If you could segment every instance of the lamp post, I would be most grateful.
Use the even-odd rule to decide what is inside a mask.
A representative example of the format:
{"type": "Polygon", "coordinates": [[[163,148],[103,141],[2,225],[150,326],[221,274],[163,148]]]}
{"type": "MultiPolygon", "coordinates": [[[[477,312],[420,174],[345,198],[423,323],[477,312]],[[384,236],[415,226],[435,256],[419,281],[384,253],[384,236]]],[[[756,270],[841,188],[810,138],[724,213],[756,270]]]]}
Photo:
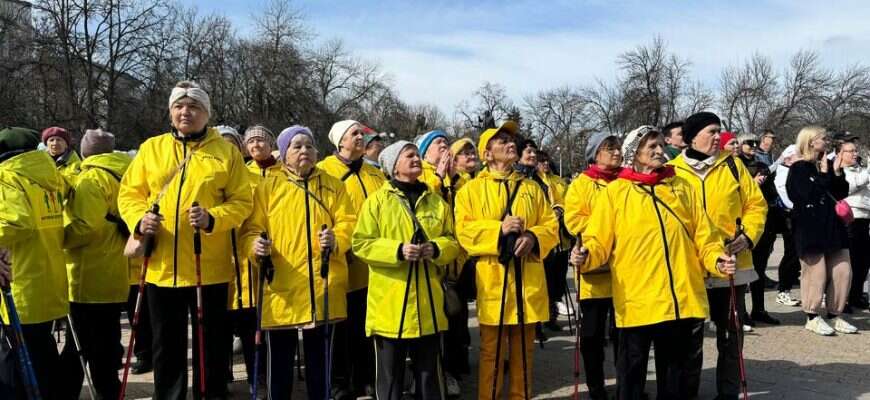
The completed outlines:
{"type": "Polygon", "coordinates": [[[557,148],[556,149],[559,155],[559,175],[561,179],[563,177],[562,164],[562,157],[561,146],[557,146],[557,148]]]}

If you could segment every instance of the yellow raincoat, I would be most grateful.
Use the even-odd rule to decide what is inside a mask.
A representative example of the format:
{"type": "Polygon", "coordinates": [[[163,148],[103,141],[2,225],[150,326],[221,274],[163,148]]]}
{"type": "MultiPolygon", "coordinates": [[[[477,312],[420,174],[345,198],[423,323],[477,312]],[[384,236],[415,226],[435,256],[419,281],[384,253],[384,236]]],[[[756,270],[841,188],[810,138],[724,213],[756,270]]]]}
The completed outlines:
{"type": "Polygon", "coordinates": [[[82,161],[79,155],[74,151],[71,148],[65,161],[58,165],[56,163],[56,167],[64,180],[65,187],[63,192],[66,200],[66,198],[74,187],[79,174],[81,171],[81,163],[82,161]]]}
{"type": "Polygon", "coordinates": [[[254,243],[262,232],[267,232],[273,242],[271,258],[275,269],[273,281],[265,286],[262,310],[262,327],[267,328],[288,328],[324,322],[324,282],[321,276],[321,251],[318,234],[323,224],[334,229],[337,247],[331,254],[329,264],[329,320],[334,321],[346,318],[346,299],[348,271],[345,253],[350,249],[351,233],[357,217],[343,184],[339,180],[314,167],[307,180],[283,169],[280,176],[268,176],[257,186],[254,212],[242,227],[243,254],[253,258],[254,243]]]}
{"type": "MultiPolygon", "coordinates": [[[[63,179],[55,167],[54,161],[45,151],[31,151],[13,157],[0,163],[0,246],[10,250],[14,274],[11,290],[22,324],[34,324],[55,320],[69,313],[68,299],[67,276],[63,251],[63,206],[60,192],[63,188],[63,179]]],[[[0,315],[9,323],[6,305],[1,299],[0,315]]]]}
{"type": "Polygon", "coordinates": [[[436,172],[436,166],[423,159],[421,163],[423,171],[418,180],[426,184],[431,192],[442,196],[445,200],[450,197],[448,191],[452,186],[450,181],[450,177],[441,178],[436,172]]]}
{"type": "Polygon", "coordinates": [[[404,319],[400,336],[404,339],[416,338],[436,333],[432,315],[433,306],[436,317],[438,331],[446,331],[448,326],[444,308],[443,292],[440,283],[444,273],[443,267],[456,258],[459,248],[454,236],[449,207],[439,196],[427,191],[423,193],[417,201],[413,210],[429,241],[438,247],[438,257],[425,265],[417,262],[416,267],[398,259],[400,244],[411,242],[414,231],[414,224],[403,203],[407,204],[408,200],[404,194],[387,182],[364,203],[353,237],[353,252],[370,266],[370,276],[367,303],[366,336],[376,335],[389,338],[397,338],[404,306],[404,319]],[[405,291],[409,294],[405,302],[405,291]]]}
{"type": "MultiPolygon", "coordinates": [[[[343,181],[354,210],[361,210],[365,200],[382,186],[386,179],[382,172],[364,161],[358,173],[351,173],[349,167],[335,155],[330,155],[317,164],[318,168],[343,181]]],[[[352,252],[348,252],[349,264],[348,293],[366,288],[369,280],[369,268],[363,261],[358,259],[352,252]]]]}
{"type": "MultiPolygon", "coordinates": [[[[753,244],[757,243],[763,233],[768,207],[760,188],[742,161],[735,159],[727,152],[721,152],[702,179],[686,162],[683,153],[668,163],[675,167],[675,172],[691,184],[700,195],[703,208],[716,228],[721,229],[727,238],[732,238],[736,230],[736,219],[741,218],[746,234],[753,244]],[[728,163],[728,158],[732,158],[737,177],[736,179],[728,163]]],[[[757,275],[754,271],[751,250],[747,249],[737,254],[737,265],[738,271],[735,277],[735,284],[745,284],[756,279],[757,275]]]]}
{"type": "Polygon", "coordinates": [[[724,237],[711,224],[701,206],[700,196],[687,181],[678,176],[663,179],[658,185],[644,185],[622,178],[610,183],[596,201],[590,218],[584,231],[583,244],[590,252],[581,272],[591,271],[609,262],[612,272],[612,288],[617,327],[623,328],[649,325],[684,318],[707,318],[708,305],[704,283],[704,268],[716,276],[721,276],[716,267],[717,258],[724,253],[724,237]]]}
{"type": "Polygon", "coordinates": [[[123,253],[127,238],[122,235],[117,224],[108,220],[109,216],[122,225],[117,206],[117,196],[121,178],[132,160],[126,153],[108,153],[91,156],[81,163],[81,172],[67,205],[66,213],[69,222],[64,230],[64,246],[67,256],[67,268],[69,283],[69,301],[80,303],[121,303],[126,302],[129,290],[129,270],[127,260],[123,253]]]}
{"type": "Polygon", "coordinates": [[[236,147],[223,140],[215,128],[209,128],[207,134],[199,140],[183,141],[168,133],[149,139],[141,145],[140,150],[124,176],[118,198],[118,204],[123,218],[132,233],[168,181],[165,193],[159,200],[160,212],[165,218],[157,235],[146,278],[148,282],[163,287],[190,287],[196,284],[193,242],[194,229],[189,225],[188,212],[195,200],[215,219],[211,232],[203,230],[202,271],[202,283],[206,285],[230,282],[233,275],[230,230],[240,225],[251,212],[252,202],[250,176],[236,147]],[[192,151],[188,164],[179,170],[181,164],[192,151]]]}
{"type": "MultiPolygon", "coordinates": [[[[566,227],[572,235],[582,234],[586,230],[593,207],[602,195],[608,183],[605,179],[593,178],[585,174],[581,174],[568,186],[565,202],[565,210],[564,219],[566,227]]],[[[579,289],[579,298],[583,300],[587,299],[608,298],[612,297],[611,273],[605,269],[600,271],[595,271],[585,274],[577,274],[580,280],[576,283],[579,289]]]]}
{"type": "MultiPolygon", "coordinates": [[[[256,305],[256,296],[258,289],[258,270],[255,261],[243,254],[241,247],[241,228],[234,228],[230,233],[233,244],[233,257],[234,269],[233,280],[229,286],[229,294],[228,298],[230,310],[249,309],[256,305]]],[[[255,193],[257,185],[268,176],[282,177],[284,175],[280,161],[266,168],[262,168],[253,160],[248,162],[247,167],[251,174],[250,178],[252,193],[255,193]]]]}
{"type": "MultiPolygon", "coordinates": [[[[542,259],[558,244],[558,222],[547,201],[546,196],[537,183],[531,181],[514,172],[507,175],[484,169],[477,177],[466,184],[457,194],[455,207],[457,235],[460,245],[472,256],[479,256],[476,266],[478,317],[481,325],[498,325],[504,275],[504,267],[498,261],[501,232],[501,219],[508,202],[509,195],[520,185],[511,210],[511,215],[523,218],[526,230],[530,231],[537,239],[537,249],[523,259],[523,280],[525,323],[529,324],[549,320],[548,296],[542,259]]],[[[518,325],[513,263],[511,263],[505,302],[505,325],[518,325]]]]}

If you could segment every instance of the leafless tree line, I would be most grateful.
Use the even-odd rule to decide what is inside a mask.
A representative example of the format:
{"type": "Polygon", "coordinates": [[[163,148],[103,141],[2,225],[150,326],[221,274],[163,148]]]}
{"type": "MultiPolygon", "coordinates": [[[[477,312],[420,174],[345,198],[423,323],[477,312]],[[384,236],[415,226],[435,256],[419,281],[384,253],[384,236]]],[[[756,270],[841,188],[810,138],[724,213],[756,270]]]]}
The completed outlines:
{"type": "Polygon", "coordinates": [[[576,171],[583,165],[582,151],[589,133],[602,130],[620,135],[642,125],[662,126],[670,122],[680,120],[697,111],[710,110],[717,112],[723,120],[724,128],[738,132],[760,133],[765,129],[772,129],[781,137],[780,146],[792,143],[798,128],[808,124],[819,124],[835,131],[848,131],[863,136],[870,128],[870,66],[856,65],[840,70],[825,68],[816,52],[800,51],[794,55],[785,69],[779,72],[768,57],[755,53],[745,64],[726,66],[720,74],[717,90],[691,78],[690,62],[670,52],[662,39],[656,37],[652,42],[620,54],[615,61],[621,75],[613,83],[600,80],[584,85],[567,85],[524,96],[518,104],[507,95],[505,87],[496,83],[486,82],[456,108],[454,119],[460,127],[476,127],[478,115],[488,112],[497,118],[504,118],[513,107],[520,111],[524,133],[537,140],[557,159],[561,157],[567,170],[576,171]]]}
{"type": "MultiPolygon", "coordinates": [[[[360,119],[382,131],[394,132],[402,138],[447,121],[435,106],[406,104],[396,94],[389,77],[378,65],[355,56],[340,40],[327,40],[315,46],[315,34],[288,0],[274,0],[255,18],[254,34],[242,36],[225,15],[206,15],[172,0],[33,0],[32,37],[16,40],[14,51],[0,63],[6,77],[0,88],[0,125],[23,125],[38,128],[57,124],[79,132],[97,125],[117,133],[123,146],[134,147],[146,137],[168,129],[167,97],[176,80],[194,79],[210,93],[213,107],[212,122],[240,127],[261,123],[277,131],[296,122],[325,133],[334,121],[345,118],[360,119]]],[[[4,17],[0,22],[0,35],[8,31],[16,22],[4,17]]]]}

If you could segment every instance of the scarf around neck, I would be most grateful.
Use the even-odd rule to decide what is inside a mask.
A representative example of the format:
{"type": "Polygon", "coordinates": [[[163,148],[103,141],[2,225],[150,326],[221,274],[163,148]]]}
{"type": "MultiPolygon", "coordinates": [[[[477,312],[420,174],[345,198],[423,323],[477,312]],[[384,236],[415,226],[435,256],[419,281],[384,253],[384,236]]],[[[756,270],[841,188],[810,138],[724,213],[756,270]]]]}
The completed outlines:
{"type": "Polygon", "coordinates": [[[665,179],[675,176],[675,171],[671,165],[666,165],[648,173],[644,173],[638,172],[631,168],[623,168],[619,173],[619,177],[634,182],[647,185],[655,185],[660,183],[665,179]]]}
{"type": "Polygon", "coordinates": [[[619,175],[623,168],[618,168],[614,170],[606,170],[599,167],[593,164],[588,167],[583,173],[585,175],[591,178],[596,179],[600,179],[605,181],[610,182],[616,179],[619,175]]]}

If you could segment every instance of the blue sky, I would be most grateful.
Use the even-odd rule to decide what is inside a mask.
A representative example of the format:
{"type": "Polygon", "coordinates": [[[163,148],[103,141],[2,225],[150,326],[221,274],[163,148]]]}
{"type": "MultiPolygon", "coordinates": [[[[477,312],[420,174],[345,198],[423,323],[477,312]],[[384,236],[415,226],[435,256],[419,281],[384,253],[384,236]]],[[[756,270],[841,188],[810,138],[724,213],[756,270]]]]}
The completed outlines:
{"type": "MultiPolygon", "coordinates": [[[[310,44],[339,37],[358,56],[378,63],[390,77],[402,98],[413,103],[437,104],[450,117],[457,103],[487,80],[503,84],[514,99],[551,87],[592,83],[597,78],[611,81],[617,73],[615,61],[619,53],[649,42],[659,34],[672,50],[692,63],[692,75],[714,88],[723,66],[741,63],[756,52],[769,56],[780,70],[785,67],[790,56],[800,49],[818,50],[825,65],[831,67],[870,63],[870,0],[820,1],[759,0],[751,1],[605,1],[601,0],[551,1],[378,1],[296,0],[291,3],[303,13],[306,23],[317,35],[310,44]]],[[[216,12],[230,17],[243,34],[251,30],[251,16],[264,8],[267,0],[194,0],[201,12],[216,12]]]]}

